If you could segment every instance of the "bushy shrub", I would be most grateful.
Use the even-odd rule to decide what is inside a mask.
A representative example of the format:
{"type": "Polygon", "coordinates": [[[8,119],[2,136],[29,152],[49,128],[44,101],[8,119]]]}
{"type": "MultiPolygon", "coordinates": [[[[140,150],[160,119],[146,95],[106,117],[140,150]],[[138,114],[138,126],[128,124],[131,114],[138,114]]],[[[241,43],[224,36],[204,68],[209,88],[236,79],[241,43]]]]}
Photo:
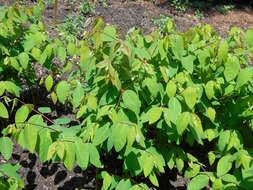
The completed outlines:
{"type": "MultiPolygon", "coordinates": [[[[62,161],[67,169],[71,170],[75,163],[84,170],[91,165],[95,166],[103,181],[103,189],[149,189],[148,184],[143,183],[143,178],[147,178],[153,186],[159,187],[158,176],[167,170],[176,167],[179,172],[183,172],[185,178],[190,179],[188,190],[198,190],[210,185],[214,189],[252,189],[253,165],[252,159],[253,99],[253,69],[252,65],[253,49],[253,29],[245,32],[238,28],[232,28],[228,37],[223,39],[208,25],[194,27],[183,33],[175,31],[173,22],[168,22],[164,36],[156,31],[151,34],[143,36],[139,30],[129,31],[124,41],[119,38],[115,27],[109,26],[103,27],[103,21],[98,19],[92,31],[85,36],[83,40],[61,43],[57,40],[45,40],[43,33],[35,39],[42,43],[29,44],[25,43],[34,34],[30,30],[38,32],[41,23],[30,26],[23,36],[29,36],[18,47],[11,45],[14,53],[10,54],[5,44],[0,40],[1,53],[0,68],[3,72],[7,65],[9,70],[21,70],[24,75],[30,76],[26,69],[34,70],[34,64],[40,64],[46,68],[46,61],[40,61],[49,58],[56,58],[65,63],[63,71],[68,70],[73,64],[72,72],[66,79],[57,81],[50,75],[40,81],[51,95],[53,102],[72,106],[80,125],[70,126],[70,119],[57,119],[53,121],[42,113],[49,113],[48,109],[35,110],[36,105],[23,103],[18,105],[13,102],[21,102],[18,97],[21,86],[12,79],[14,75],[1,74],[0,89],[1,100],[5,100],[0,103],[0,116],[3,122],[8,125],[2,132],[0,151],[7,161],[11,156],[12,144],[10,138],[14,140],[20,145],[31,152],[37,151],[41,161],[62,161]],[[117,158],[123,162],[121,175],[105,171],[101,154],[109,157],[112,153],[115,149],[117,158]],[[20,86],[15,91],[6,86],[7,81],[12,81],[13,86],[20,86]],[[16,58],[13,65],[5,60],[10,57],[16,58]],[[17,110],[12,111],[12,101],[17,110]],[[19,56],[24,53],[28,55],[19,56]]],[[[19,16],[10,8],[0,12],[0,25],[13,28],[8,24],[16,20],[7,21],[12,14],[19,16]]],[[[16,173],[8,175],[1,165],[0,172],[12,178],[17,179],[16,173]]],[[[10,39],[4,30],[0,30],[0,37],[10,39]]],[[[2,185],[4,178],[0,177],[2,185]]]]}

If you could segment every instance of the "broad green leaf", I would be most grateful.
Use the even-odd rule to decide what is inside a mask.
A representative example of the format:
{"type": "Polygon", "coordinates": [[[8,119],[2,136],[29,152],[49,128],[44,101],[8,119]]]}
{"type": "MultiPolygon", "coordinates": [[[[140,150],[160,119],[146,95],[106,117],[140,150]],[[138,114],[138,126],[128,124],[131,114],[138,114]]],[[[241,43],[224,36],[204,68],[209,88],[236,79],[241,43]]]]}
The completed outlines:
{"type": "Polygon", "coordinates": [[[127,141],[127,148],[133,147],[132,146],[135,141],[136,140],[138,142],[136,139],[138,137],[138,132],[136,130],[135,126],[132,126],[128,128],[127,141]]]}
{"type": "Polygon", "coordinates": [[[151,57],[147,50],[142,48],[137,48],[136,47],[135,52],[139,59],[140,58],[142,60],[147,60],[151,59],[151,57]]]}
{"type": "Polygon", "coordinates": [[[16,69],[18,72],[20,70],[20,66],[16,58],[12,57],[9,58],[11,59],[9,59],[12,67],[16,69]]]}
{"type": "Polygon", "coordinates": [[[18,182],[22,181],[22,180],[18,173],[17,174],[17,170],[21,167],[20,166],[19,164],[13,165],[9,163],[5,164],[1,164],[0,167],[0,172],[3,172],[6,176],[14,179],[18,181],[18,182]]]}
{"type": "Polygon", "coordinates": [[[64,159],[63,157],[64,164],[67,169],[71,171],[74,165],[75,161],[75,155],[74,146],[72,142],[65,142],[64,145],[65,154],[64,155],[64,159]]]}
{"type": "Polygon", "coordinates": [[[184,174],[184,177],[189,179],[196,176],[199,172],[200,170],[200,165],[196,164],[192,164],[191,166],[187,168],[184,174]]]}
{"type": "Polygon", "coordinates": [[[54,92],[53,91],[50,95],[52,100],[55,106],[55,104],[56,104],[58,99],[56,93],[54,92]]]}
{"type": "Polygon", "coordinates": [[[68,83],[66,81],[62,81],[58,83],[56,87],[56,94],[58,98],[59,101],[64,104],[66,101],[68,97],[70,88],[68,83]]]}
{"type": "Polygon", "coordinates": [[[87,106],[81,106],[78,111],[76,115],[77,120],[78,119],[83,116],[87,109],[87,106]]]}
{"type": "Polygon", "coordinates": [[[8,111],[3,103],[0,102],[0,117],[3,118],[8,119],[9,118],[9,114],[8,111]]]}
{"type": "Polygon", "coordinates": [[[239,183],[235,176],[230,174],[226,174],[220,178],[222,179],[222,180],[226,182],[231,183],[238,184],[239,183]]]}
{"type": "Polygon", "coordinates": [[[165,82],[168,82],[169,80],[169,72],[168,68],[164,66],[160,66],[159,69],[160,67],[160,71],[165,82]]]}
{"type": "Polygon", "coordinates": [[[52,112],[50,107],[40,107],[39,106],[38,111],[44,114],[51,113],[52,112]]]}
{"type": "Polygon", "coordinates": [[[218,143],[217,145],[220,151],[224,151],[226,146],[229,142],[230,138],[230,131],[228,130],[226,130],[224,131],[219,134],[219,138],[218,143]]]}
{"type": "Polygon", "coordinates": [[[105,125],[97,129],[94,135],[93,142],[94,145],[96,146],[101,144],[108,138],[110,131],[109,125],[105,125]]]}
{"type": "Polygon", "coordinates": [[[32,53],[33,58],[37,61],[41,60],[40,59],[41,54],[41,50],[37,48],[34,47],[32,50],[31,55],[32,53]]]}
{"type": "Polygon", "coordinates": [[[5,90],[5,82],[1,81],[0,82],[0,96],[2,96],[4,94],[5,90]]]}
{"type": "Polygon", "coordinates": [[[0,151],[3,156],[5,160],[9,160],[11,157],[13,149],[13,144],[10,138],[6,137],[2,137],[1,139],[0,137],[0,151]]]}
{"type": "Polygon", "coordinates": [[[187,187],[187,190],[201,190],[202,188],[207,187],[209,181],[209,177],[207,175],[201,174],[197,176],[192,179],[187,187]]]}
{"type": "Polygon", "coordinates": [[[32,125],[27,125],[24,129],[24,136],[25,146],[32,154],[34,151],[36,146],[37,140],[37,132],[36,128],[32,125]]]}
{"type": "Polygon", "coordinates": [[[164,48],[163,44],[164,44],[163,40],[159,40],[158,43],[158,50],[160,54],[162,61],[165,57],[166,59],[167,54],[164,48]]]}
{"type": "Polygon", "coordinates": [[[45,51],[48,57],[51,57],[53,49],[53,45],[52,44],[48,44],[45,49],[45,51]]]}
{"type": "Polygon", "coordinates": [[[143,169],[144,175],[145,177],[149,176],[149,175],[153,169],[154,165],[154,162],[151,156],[148,155],[146,156],[145,157],[143,165],[143,169]]]}
{"type": "Polygon", "coordinates": [[[149,179],[154,186],[158,187],[159,185],[156,175],[153,171],[152,171],[150,175],[149,174],[149,179]]]}
{"type": "Polygon", "coordinates": [[[189,87],[185,89],[183,93],[183,96],[187,105],[190,109],[193,109],[196,103],[198,95],[196,89],[197,88],[189,87]]]}
{"type": "Polygon", "coordinates": [[[123,94],[122,96],[123,102],[126,107],[134,112],[138,115],[140,111],[141,103],[138,96],[134,91],[130,90],[126,90],[123,94]]]}
{"type": "Polygon", "coordinates": [[[21,106],[16,112],[15,117],[15,123],[21,123],[25,122],[28,117],[29,113],[29,109],[27,105],[25,105],[21,106]]]}
{"type": "Polygon", "coordinates": [[[48,92],[50,92],[53,85],[53,79],[51,75],[48,75],[46,79],[45,80],[45,86],[48,92]]]}
{"type": "Polygon", "coordinates": [[[126,190],[130,189],[132,185],[131,184],[130,180],[128,179],[124,180],[126,179],[122,179],[117,185],[115,190],[124,190],[122,189],[126,190]]]}
{"type": "Polygon", "coordinates": [[[87,98],[87,103],[88,107],[94,110],[98,109],[97,108],[97,98],[94,96],[93,95],[89,95],[87,98]]]}
{"type": "Polygon", "coordinates": [[[18,57],[20,63],[23,68],[26,69],[28,65],[29,61],[29,57],[27,53],[23,52],[19,54],[18,57]]]}
{"type": "Polygon", "coordinates": [[[56,141],[52,143],[49,147],[47,156],[47,160],[51,160],[56,153],[57,153],[58,156],[62,161],[64,157],[64,142],[58,141],[56,141]]]}
{"type": "Polygon", "coordinates": [[[65,48],[61,47],[60,46],[57,50],[57,54],[59,58],[62,62],[65,61],[66,57],[66,52],[65,48]]]}
{"type": "Polygon", "coordinates": [[[250,68],[245,68],[241,70],[238,76],[236,83],[236,88],[239,88],[246,84],[250,80],[253,78],[253,67],[248,67],[250,68]]]}
{"type": "Polygon", "coordinates": [[[175,77],[175,81],[176,81],[180,84],[184,84],[186,79],[185,77],[186,75],[182,72],[178,72],[180,73],[177,73],[175,77]]]}
{"type": "Polygon", "coordinates": [[[149,124],[152,124],[158,121],[160,118],[162,114],[162,107],[157,107],[156,106],[152,107],[148,112],[149,118],[149,124]]]}
{"type": "Polygon", "coordinates": [[[73,92],[73,104],[74,108],[77,108],[80,104],[84,96],[84,90],[82,86],[80,85],[78,85],[73,92]]]}
{"type": "Polygon", "coordinates": [[[103,179],[103,183],[102,190],[106,190],[111,186],[112,182],[112,176],[109,175],[106,171],[102,171],[101,174],[101,175],[103,179]]]}
{"type": "Polygon", "coordinates": [[[176,122],[181,113],[182,110],[181,105],[177,98],[174,97],[170,99],[169,102],[169,116],[171,120],[175,125],[176,123],[176,122]]]}
{"type": "Polygon", "coordinates": [[[94,166],[98,168],[102,168],[103,166],[100,160],[100,158],[99,153],[97,149],[93,144],[89,144],[89,152],[90,158],[89,156],[90,160],[90,163],[94,165],[94,166]]]}
{"type": "Polygon", "coordinates": [[[50,133],[48,129],[42,129],[39,133],[39,145],[38,152],[40,159],[43,163],[46,161],[47,161],[47,155],[49,147],[52,143],[52,139],[50,133]]]}
{"type": "Polygon", "coordinates": [[[10,93],[18,97],[20,96],[20,89],[21,91],[20,87],[19,87],[14,83],[10,81],[5,81],[4,84],[5,89],[10,93]]]}
{"type": "Polygon", "coordinates": [[[221,64],[223,60],[225,62],[227,60],[228,54],[228,44],[226,40],[225,40],[222,42],[221,43],[218,50],[218,56],[217,54],[218,59],[218,63],[221,64]]]}
{"type": "Polygon", "coordinates": [[[212,99],[215,95],[215,82],[213,81],[208,81],[206,85],[205,86],[205,92],[208,99],[212,99]]]}
{"type": "Polygon", "coordinates": [[[170,113],[168,108],[163,108],[163,112],[165,121],[168,126],[171,126],[171,122],[169,121],[171,121],[170,117],[170,113]]]}
{"type": "Polygon", "coordinates": [[[64,118],[58,118],[55,120],[55,124],[60,125],[65,125],[70,123],[71,121],[71,119],[67,117],[62,117],[64,118]]]}
{"type": "Polygon", "coordinates": [[[121,125],[113,125],[112,129],[114,138],[114,146],[116,151],[118,152],[123,148],[126,143],[127,133],[128,126],[126,126],[123,124],[121,125]]]}
{"type": "Polygon", "coordinates": [[[245,39],[247,44],[249,47],[253,47],[253,29],[248,29],[245,35],[245,39]]]}
{"type": "Polygon", "coordinates": [[[21,130],[17,137],[16,136],[17,141],[17,145],[18,144],[23,148],[25,148],[24,132],[24,130],[21,130]]]}
{"type": "Polygon", "coordinates": [[[76,158],[78,166],[80,166],[84,171],[87,167],[89,162],[89,145],[81,142],[75,142],[75,148],[76,158]]]}
{"type": "Polygon", "coordinates": [[[184,41],[182,36],[180,35],[171,35],[170,38],[172,51],[174,54],[176,59],[181,60],[184,54],[184,41]]]}
{"type": "Polygon", "coordinates": [[[176,84],[172,81],[169,81],[167,84],[166,88],[166,92],[169,97],[170,98],[174,97],[176,93],[177,88],[176,84]]]}
{"type": "Polygon", "coordinates": [[[193,63],[195,59],[195,56],[189,55],[187,57],[183,57],[182,60],[182,64],[183,68],[187,70],[188,72],[192,74],[193,72],[194,64],[193,63]]]}
{"type": "Polygon", "coordinates": [[[212,190],[220,190],[222,187],[222,180],[220,179],[215,179],[213,182],[212,186],[212,190]]]}
{"type": "Polygon", "coordinates": [[[214,162],[216,157],[214,153],[212,151],[208,153],[208,158],[210,166],[213,165],[214,162]]]}
{"type": "Polygon", "coordinates": [[[177,159],[175,160],[178,171],[181,172],[183,170],[184,166],[184,161],[182,159],[178,157],[179,158],[175,158],[177,159]]]}
{"type": "Polygon", "coordinates": [[[228,58],[228,62],[226,64],[225,62],[225,66],[224,75],[227,82],[228,80],[228,82],[234,79],[235,79],[238,74],[240,70],[240,64],[239,59],[235,56],[233,56],[228,58]]]}
{"type": "Polygon", "coordinates": [[[234,91],[235,85],[230,84],[230,86],[229,84],[226,88],[225,86],[224,92],[224,96],[226,96],[230,94],[234,91]]]}
{"type": "Polygon", "coordinates": [[[75,43],[74,45],[71,41],[67,46],[67,51],[70,56],[74,56],[76,50],[75,43]]]}
{"type": "Polygon", "coordinates": [[[204,133],[203,131],[202,124],[201,120],[200,119],[197,114],[192,113],[191,116],[192,114],[192,123],[193,135],[197,141],[201,144],[202,144],[202,140],[201,140],[204,133]]]}
{"type": "Polygon", "coordinates": [[[46,63],[47,57],[47,53],[44,51],[41,55],[39,61],[40,64],[43,65],[44,65],[45,61],[46,63]]]}
{"type": "Polygon", "coordinates": [[[167,164],[170,170],[171,168],[171,171],[174,166],[175,162],[174,156],[175,157],[174,151],[170,151],[168,154],[168,159],[167,164]]]}
{"type": "Polygon", "coordinates": [[[207,115],[209,119],[213,122],[215,119],[216,113],[215,109],[211,108],[213,107],[208,107],[207,111],[207,115]]]}
{"type": "Polygon", "coordinates": [[[106,26],[104,29],[103,33],[101,37],[103,42],[109,42],[114,41],[117,37],[116,33],[118,32],[116,31],[115,27],[111,26],[106,26]]]}
{"type": "Polygon", "coordinates": [[[151,93],[152,97],[156,98],[160,90],[160,86],[156,79],[157,78],[146,78],[143,82],[143,86],[146,86],[150,93],[151,93]]]}
{"type": "Polygon", "coordinates": [[[177,120],[176,124],[176,128],[179,135],[182,135],[183,133],[186,129],[188,125],[191,121],[191,116],[189,112],[184,112],[182,113],[181,113],[177,120]]]}
{"type": "Polygon", "coordinates": [[[179,65],[174,62],[175,63],[170,64],[166,67],[168,67],[168,74],[170,78],[174,77],[177,73],[179,69],[179,65]]]}
{"type": "Polygon", "coordinates": [[[230,171],[232,167],[231,155],[225,155],[227,156],[223,156],[218,162],[217,167],[217,176],[220,177],[224,175],[230,171]]]}

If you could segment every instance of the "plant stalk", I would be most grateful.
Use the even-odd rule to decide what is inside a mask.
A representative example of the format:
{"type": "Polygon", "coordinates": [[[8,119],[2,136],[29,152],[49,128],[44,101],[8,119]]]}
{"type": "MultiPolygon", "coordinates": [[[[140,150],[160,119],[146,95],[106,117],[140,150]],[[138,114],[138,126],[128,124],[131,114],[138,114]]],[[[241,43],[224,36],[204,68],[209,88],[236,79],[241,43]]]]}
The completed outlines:
{"type": "Polygon", "coordinates": [[[58,5],[58,0],[55,0],[54,9],[54,24],[56,25],[57,21],[57,17],[56,19],[57,15],[58,5]]]}

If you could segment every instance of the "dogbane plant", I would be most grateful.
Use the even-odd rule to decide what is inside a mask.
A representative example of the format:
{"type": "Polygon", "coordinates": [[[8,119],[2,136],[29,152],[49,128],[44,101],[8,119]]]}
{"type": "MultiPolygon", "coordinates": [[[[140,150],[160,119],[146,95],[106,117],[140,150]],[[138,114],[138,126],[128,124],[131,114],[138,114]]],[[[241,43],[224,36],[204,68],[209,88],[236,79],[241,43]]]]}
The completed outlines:
{"type": "MultiPolygon", "coordinates": [[[[62,44],[58,39],[54,40],[50,39],[41,20],[41,14],[43,10],[43,6],[42,4],[32,7],[22,7],[17,3],[9,7],[0,7],[0,100],[0,118],[1,130],[11,122],[10,119],[11,114],[15,113],[15,107],[20,105],[17,98],[23,97],[23,93],[30,90],[32,87],[37,85],[40,79],[38,75],[36,75],[36,68],[38,65],[47,71],[57,73],[59,72],[53,63],[53,59],[65,60],[66,55],[66,51],[62,44]]],[[[24,183],[20,178],[16,172],[20,166],[16,165],[12,165],[7,163],[0,166],[0,189],[18,189],[18,187],[24,187],[24,183]],[[10,177],[6,181],[4,176],[5,176],[10,177]]],[[[7,160],[11,158],[13,146],[12,142],[8,135],[0,138],[0,151],[4,159],[7,160]]],[[[34,107],[31,103],[30,107],[34,107]]]]}
{"type": "MultiPolygon", "coordinates": [[[[148,35],[143,36],[140,30],[130,30],[124,40],[118,37],[117,30],[114,26],[103,26],[102,20],[98,19],[92,31],[84,35],[84,40],[67,42],[58,47],[56,55],[64,62],[63,71],[69,71],[68,77],[59,81],[54,79],[53,75],[49,75],[41,81],[50,95],[53,102],[72,107],[80,124],[73,126],[68,118],[52,120],[46,115],[51,111],[45,108],[36,110],[36,105],[28,104],[17,98],[11,99],[6,88],[2,93],[2,99],[7,101],[0,104],[0,116],[6,120],[13,114],[14,119],[8,121],[8,125],[3,131],[1,152],[5,159],[9,159],[12,151],[12,143],[9,136],[24,148],[32,152],[37,151],[41,161],[62,161],[67,169],[71,170],[75,163],[84,170],[91,165],[97,168],[97,177],[101,177],[103,181],[102,189],[149,189],[149,185],[159,187],[159,176],[167,170],[175,168],[190,181],[187,188],[191,190],[197,190],[210,186],[214,189],[248,189],[252,187],[252,155],[253,103],[253,70],[252,66],[253,48],[253,29],[244,31],[236,27],[232,28],[227,38],[223,39],[208,25],[194,27],[183,33],[176,31],[171,21],[166,26],[166,32],[162,36],[156,31],[148,35]],[[118,159],[123,161],[122,169],[123,173],[119,175],[106,171],[101,155],[108,157],[115,151],[118,159]],[[22,106],[11,112],[9,104],[15,100],[22,106]]],[[[39,47],[43,53],[47,45],[39,47]]],[[[42,54],[38,54],[37,60],[41,60],[42,54]]]]}

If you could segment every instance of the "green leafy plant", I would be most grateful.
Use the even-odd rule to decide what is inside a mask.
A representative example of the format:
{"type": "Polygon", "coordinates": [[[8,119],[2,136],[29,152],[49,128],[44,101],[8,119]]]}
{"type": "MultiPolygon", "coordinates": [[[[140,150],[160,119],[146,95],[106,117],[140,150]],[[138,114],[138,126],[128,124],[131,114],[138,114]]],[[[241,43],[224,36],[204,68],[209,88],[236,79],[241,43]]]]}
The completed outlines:
{"type": "Polygon", "coordinates": [[[184,12],[185,11],[187,6],[186,3],[181,0],[172,0],[171,5],[172,3],[172,5],[175,9],[177,12],[184,12]]]}
{"type": "Polygon", "coordinates": [[[198,9],[196,9],[195,13],[195,17],[198,19],[200,19],[204,18],[204,14],[198,9]]]}
{"type": "MultiPolygon", "coordinates": [[[[5,127],[2,132],[0,151],[4,159],[8,160],[12,152],[12,139],[31,153],[36,151],[41,161],[61,161],[69,171],[76,164],[84,170],[92,165],[96,168],[97,178],[103,180],[102,189],[148,189],[152,186],[159,187],[159,175],[174,167],[189,180],[188,190],[198,190],[210,185],[214,189],[252,189],[252,163],[253,95],[253,69],[251,65],[253,56],[253,28],[245,32],[237,27],[232,28],[228,37],[224,40],[208,25],[194,27],[184,33],[176,31],[173,22],[168,23],[162,35],[157,31],[143,36],[140,30],[130,30],[124,40],[120,39],[116,28],[112,26],[105,26],[101,19],[96,20],[93,30],[83,36],[83,40],[63,41],[50,39],[42,29],[40,22],[26,26],[18,23],[27,17],[24,11],[12,7],[0,10],[0,38],[6,39],[0,41],[0,69],[1,73],[0,84],[0,118],[5,127]],[[23,101],[20,96],[24,85],[39,84],[45,87],[53,103],[72,107],[80,124],[74,126],[69,118],[58,118],[54,121],[47,116],[53,110],[46,106],[40,107],[23,101]],[[114,152],[122,164],[122,174],[107,171],[102,155],[108,157],[114,152]],[[41,79],[27,73],[33,71],[38,63],[51,72],[41,79]],[[64,65],[55,70],[51,63],[55,57],[64,65]],[[65,78],[55,80],[54,75],[68,73],[65,78]],[[16,38],[22,28],[22,38],[16,38]],[[143,179],[150,180],[146,185],[143,179]],[[200,154],[200,149],[204,150],[204,154],[200,154]],[[10,61],[13,56],[16,61],[10,61]],[[39,32],[40,36],[33,37],[39,32]],[[12,33],[5,32],[12,29],[12,33]],[[8,39],[8,46],[4,43],[8,39]],[[27,80],[20,80],[23,76],[27,80]]],[[[6,172],[3,168],[12,168],[15,174],[19,167],[8,165],[0,168],[0,173],[22,187],[21,181],[6,172]]],[[[0,186],[4,178],[0,175],[0,186]]]]}
{"type": "Polygon", "coordinates": [[[90,4],[88,0],[82,0],[81,8],[81,12],[84,14],[90,14],[94,12],[94,7],[91,3],[90,4]]]}
{"type": "Polygon", "coordinates": [[[224,5],[216,6],[217,11],[218,11],[223,14],[227,14],[227,13],[235,8],[235,5],[231,4],[232,5],[224,5]]]}
{"type": "Polygon", "coordinates": [[[68,15],[66,17],[63,23],[59,24],[58,24],[57,28],[60,36],[61,36],[65,39],[67,39],[75,37],[81,38],[80,37],[82,33],[84,28],[83,27],[86,20],[86,17],[85,17],[81,14],[78,13],[76,16],[68,15]]]}
{"type": "Polygon", "coordinates": [[[107,8],[108,6],[108,0],[103,0],[103,4],[104,8],[107,8]]]}
{"type": "Polygon", "coordinates": [[[160,15],[160,17],[156,19],[154,18],[151,19],[152,24],[154,24],[158,29],[160,33],[166,33],[166,31],[170,31],[173,27],[174,29],[174,25],[173,20],[171,17],[163,15],[160,15]]]}
{"type": "Polygon", "coordinates": [[[20,166],[18,165],[4,164],[0,166],[0,188],[3,189],[9,189],[18,190],[20,188],[24,188],[24,183],[23,181],[18,174],[17,171],[18,170],[20,166]]]}

